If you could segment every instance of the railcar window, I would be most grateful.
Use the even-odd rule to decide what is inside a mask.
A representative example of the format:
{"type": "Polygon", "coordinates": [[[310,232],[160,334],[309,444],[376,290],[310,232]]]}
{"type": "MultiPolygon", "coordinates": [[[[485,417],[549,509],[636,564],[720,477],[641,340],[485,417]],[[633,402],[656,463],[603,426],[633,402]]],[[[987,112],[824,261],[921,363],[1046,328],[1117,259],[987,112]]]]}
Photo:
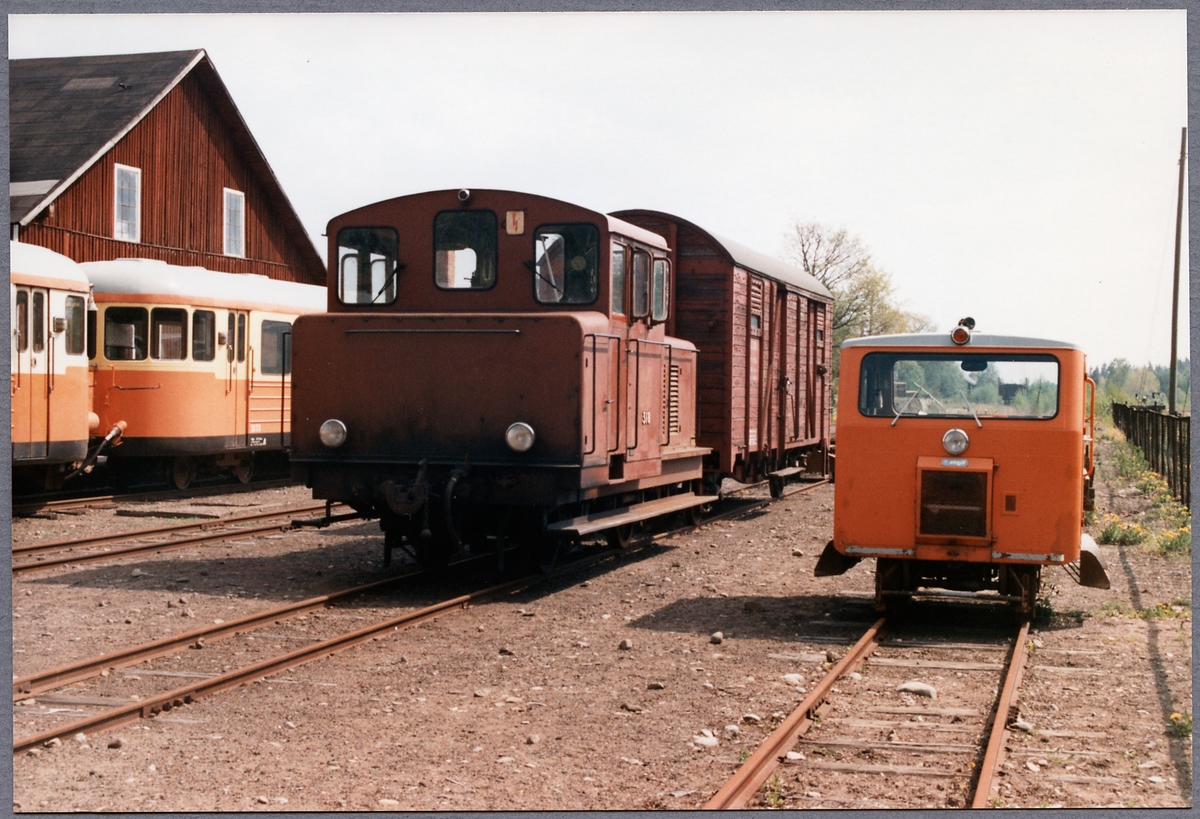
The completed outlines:
{"type": "Polygon", "coordinates": [[[598,230],[591,224],[542,226],[535,232],[533,265],[535,297],[540,304],[589,304],[596,299],[598,292],[598,230]]]}
{"type": "Polygon", "coordinates": [[[665,321],[668,314],[668,289],[669,285],[668,264],[665,259],[655,259],[653,263],[653,275],[652,320],[657,321],[665,321]]]}
{"type": "Polygon", "coordinates": [[[196,361],[211,361],[215,359],[216,351],[216,317],[214,312],[210,311],[197,310],[192,313],[192,359],[196,361]]]}
{"type": "Polygon", "coordinates": [[[625,269],[626,257],[626,249],[619,245],[613,245],[612,250],[612,313],[625,315],[625,287],[626,273],[625,269]]]}
{"type": "Polygon", "coordinates": [[[245,359],[246,349],[246,314],[239,314],[237,317],[237,361],[242,363],[245,359]]]}
{"type": "Polygon", "coordinates": [[[85,302],[82,297],[74,296],[67,296],[65,307],[66,317],[65,348],[66,354],[77,355],[85,352],[85,302]]]}
{"type": "Polygon", "coordinates": [[[233,362],[235,358],[236,319],[235,312],[230,311],[228,316],[226,342],[227,358],[228,362],[233,362]]]}
{"type": "Polygon", "coordinates": [[[104,312],[104,357],[109,360],[145,360],[147,356],[147,332],[148,314],[145,308],[111,307],[104,312]]]}
{"type": "Polygon", "coordinates": [[[261,369],[264,374],[285,374],[290,373],[290,362],[291,350],[290,346],[292,325],[287,322],[264,320],[262,325],[261,342],[261,369]]]}
{"type": "Polygon", "coordinates": [[[635,251],[633,255],[632,274],[632,304],[633,316],[637,318],[644,318],[650,314],[650,275],[651,259],[649,253],[642,251],[635,251]]]}
{"type": "Polygon", "coordinates": [[[860,374],[859,410],[862,414],[875,417],[912,416],[947,418],[975,418],[1046,419],[1054,417],[1058,410],[1059,362],[1049,354],[937,353],[881,353],[865,355],[860,374]]]}
{"type": "Polygon", "coordinates": [[[494,285],[496,274],[496,250],[497,216],[490,211],[447,211],[437,214],[434,221],[435,283],[441,289],[488,289],[494,285]]]}
{"type": "Polygon", "coordinates": [[[32,295],[31,322],[31,335],[33,351],[38,354],[44,350],[45,342],[45,299],[42,291],[34,291],[32,295]]]}
{"type": "Polygon", "coordinates": [[[18,351],[23,352],[28,349],[28,315],[29,307],[28,300],[29,296],[28,291],[22,290],[18,290],[16,298],[16,341],[18,351]]]}
{"type": "Polygon", "coordinates": [[[155,308],[151,312],[151,357],[158,360],[186,360],[187,313],[182,309],[155,308]]]}
{"type": "Polygon", "coordinates": [[[355,227],[341,229],[338,234],[338,289],[339,301],[344,304],[377,304],[386,305],[394,302],[397,295],[397,277],[400,266],[398,262],[398,233],[391,228],[377,227],[355,227]]]}

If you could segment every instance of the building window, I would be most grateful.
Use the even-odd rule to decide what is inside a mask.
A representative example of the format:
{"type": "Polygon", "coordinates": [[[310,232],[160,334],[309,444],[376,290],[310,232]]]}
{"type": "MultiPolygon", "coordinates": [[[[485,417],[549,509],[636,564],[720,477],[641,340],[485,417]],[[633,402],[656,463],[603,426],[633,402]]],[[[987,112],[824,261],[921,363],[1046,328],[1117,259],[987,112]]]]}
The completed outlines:
{"type": "Polygon", "coordinates": [[[245,257],[245,220],[244,193],[238,191],[224,188],[224,254],[230,256],[245,257]]]}
{"type": "Polygon", "coordinates": [[[116,239],[140,243],[140,233],[141,173],[140,169],[118,164],[115,167],[114,226],[114,235],[116,239]]]}

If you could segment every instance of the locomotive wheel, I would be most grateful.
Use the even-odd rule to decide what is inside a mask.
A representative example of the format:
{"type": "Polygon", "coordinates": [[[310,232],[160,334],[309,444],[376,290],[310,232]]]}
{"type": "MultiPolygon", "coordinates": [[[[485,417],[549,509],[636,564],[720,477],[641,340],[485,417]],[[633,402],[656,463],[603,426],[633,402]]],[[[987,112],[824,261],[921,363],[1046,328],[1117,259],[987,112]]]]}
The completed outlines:
{"type": "Polygon", "coordinates": [[[1037,598],[1040,591],[1041,571],[1041,566],[1007,568],[1010,584],[1008,593],[1021,598],[1014,604],[1019,617],[1032,619],[1036,612],[1037,598]]]}
{"type": "Polygon", "coordinates": [[[170,482],[177,490],[185,490],[190,486],[197,474],[197,465],[192,458],[185,456],[177,456],[170,462],[169,475],[170,482]]]}
{"type": "Polygon", "coordinates": [[[891,559],[879,558],[877,562],[875,580],[875,608],[877,612],[883,613],[890,617],[899,617],[907,612],[912,603],[911,591],[915,591],[906,580],[905,561],[891,559]]]}
{"type": "Polygon", "coordinates": [[[703,518],[707,509],[707,505],[703,506],[693,506],[688,508],[683,511],[683,518],[686,524],[690,526],[695,526],[699,524],[703,518]]]}
{"type": "Polygon", "coordinates": [[[617,549],[625,549],[633,539],[635,525],[631,523],[618,526],[608,530],[605,533],[606,539],[610,548],[617,549]]]}
{"type": "Polygon", "coordinates": [[[254,457],[252,453],[240,460],[231,470],[235,478],[242,484],[247,484],[251,481],[254,471],[254,457]]]}

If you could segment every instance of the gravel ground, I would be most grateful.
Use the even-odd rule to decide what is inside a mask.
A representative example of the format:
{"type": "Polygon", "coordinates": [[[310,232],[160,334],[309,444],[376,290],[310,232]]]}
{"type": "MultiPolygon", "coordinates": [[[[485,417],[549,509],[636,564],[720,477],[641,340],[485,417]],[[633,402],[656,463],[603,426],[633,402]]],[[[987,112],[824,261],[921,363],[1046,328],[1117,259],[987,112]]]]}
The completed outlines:
{"type": "MultiPolygon", "coordinates": [[[[813,579],[812,567],[832,528],[832,486],[823,486],[737,521],[713,523],[640,552],[569,571],[532,587],[126,727],[41,748],[14,758],[14,808],[19,811],[102,811],[680,809],[699,808],[825,671],[826,652],[841,653],[872,620],[873,566],[866,562],[839,578],[813,579]]],[[[1167,729],[1172,712],[1190,713],[1191,666],[1190,562],[1152,555],[1144,546],[1108,547],[1111,590],[1082,589],[1059,569],[1047,576],[1047,599],[1019,702],[1034,731],[1015,734],[994,803],[1005,806],[1190,806],[1191,736],[1176,738],[1167,729]]],[[[27,575],[13,581],[14,674],[18,675],[405,571],[406,565],[381,569],[382,539],[375,524],[361,523],[27,575]]],[[[90,702],[125,700],[178,686],[181,674],[215,674],[265,655],[461,592],[480,578],[467,575],[432,585],[400,585],[393,591],[75,685],[14,708],[14,733],[18,738],[97,710],[90,702]]],[[[119,516],[111,509],[13,523],[18,544],[114,529],[163,525],[171,520],[119,516]]],[[[142,511],[233,515],[308,499],[302,488],[138,506],[142,511]]],[[[852,797],[911,807],[945,807],[961,797],[910,777],[887,776],[875,792],[852,797]]],[[[820,797],[822,778],[799,765],[781,769],[775,805],[817,808],[846,806],[820,797]]],[[[1099,511],[1144,516],[1146,502],[1114,483],[1098,491],[1099,511]]],[[[956,610],[930,603],[917,608],[936,619],[956,610]]],[[[881,687],[877,699],[902,701],[891,687],[881,687]]],[[[867,665],[862,685],[882,682],[867,665]]]]}

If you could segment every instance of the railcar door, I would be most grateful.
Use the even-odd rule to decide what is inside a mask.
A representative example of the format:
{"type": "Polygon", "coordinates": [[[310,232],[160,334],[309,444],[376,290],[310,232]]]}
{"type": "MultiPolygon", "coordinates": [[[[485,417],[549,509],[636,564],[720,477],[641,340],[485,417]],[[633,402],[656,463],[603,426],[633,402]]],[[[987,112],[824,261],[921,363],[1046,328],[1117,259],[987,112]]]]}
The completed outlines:
{"type": "Polygon", "coordinates": [[[231,448],[244,448],[248,446],[248,434],[249,392],[250,386],[248,352],[249,317],[248,311],[230,311],[228,315],[226,399],[232,413],[232,439],[231,448]]]}
{"type": "Polygon", "coordinates": [[[49,293],[46,289],[17,287],[15,291],[12,317],[14,370],[12,374],[13,459],[35,459],[47,457],[49,430],[49,404],[51,352],[48,348],[47,317],[49,293]]]}
{"type": "Polygon", "coordinates": [[[808,308],[809,346],[808,360],[807,409],[807,439],[823,437],[827,431],[824,422],[824,408],[826,397],[826,388],[824,376],[817,369],[825,365],[825,309],[823,304],[810,300],[808,308]]]}

